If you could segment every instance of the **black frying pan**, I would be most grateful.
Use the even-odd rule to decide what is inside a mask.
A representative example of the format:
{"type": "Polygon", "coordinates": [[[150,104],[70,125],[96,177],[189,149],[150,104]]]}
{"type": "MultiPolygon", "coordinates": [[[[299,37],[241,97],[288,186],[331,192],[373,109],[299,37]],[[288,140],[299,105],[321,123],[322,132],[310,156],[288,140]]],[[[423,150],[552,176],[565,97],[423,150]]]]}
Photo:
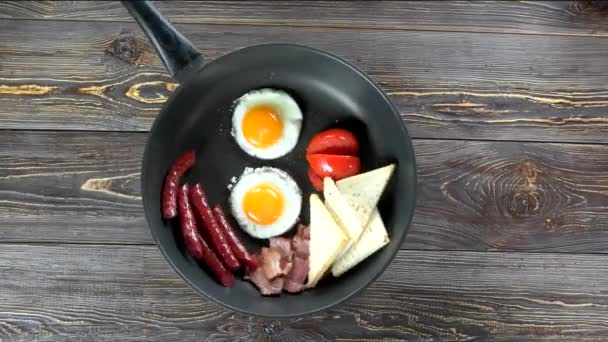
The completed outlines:
{"type": "MultiPolygon", "coordinates": [[[[287,44],[257,45],[232,52],[207,64],[201,54],[159,14],[152,4],[146,1],[123,2],[153,43],[168,70],[181,84],[165,105],[152,127],[145,150],[142,168],[142,189],[145,214],[151,231],[160,249],[177,273],[201,294],[224,306],[237,311],[269,317],[290,317],[318,311],[333,306],[363,289],[382,273],[400,248],[413,215],[415,204],[416,175],[414,154],[411,141],[397,111],[383,92],[368,76],[349,63],[326,52],[302,46],[287,44]],[[211,203],[222,203],[228,213],[228,186],[231,177],[240,175],[245,167],[272,166],[285,170],[297,181],[303,192],[302,222],[308,223],[308,195],[314,191],[306,176],[308,166],[304,154],[305,146],[314,134],[336,125],[350,129],[362,140],[361,158],[364,171],[396,162],[397,169],[379,204],[380,211],[388,229],[391,243],[340,278],[326,280],[314,288],[297,295],[284,294],[278,297],[262,297],[254,286],[245,281],[239,281],[229,289],[218,285],[199,264],[187,255],[183,246],[178,220],[167,222],[161,218],[161,190],[165,174],[174,160],[189,148],[197,151],[197,164],[188,174],[188,181],[202,181],[211,203]],[[281,89],[291,94],[301,107],[304,117],[302,132],[295,150],[284,157],[268,162],[250,157],[240,149],[230,134],[233,102],[247,91],[267,87],[281,89]]],[[[241,238],[251,251],[257,251],[264,242],[252,239],[242,233],[241,238]]]]}

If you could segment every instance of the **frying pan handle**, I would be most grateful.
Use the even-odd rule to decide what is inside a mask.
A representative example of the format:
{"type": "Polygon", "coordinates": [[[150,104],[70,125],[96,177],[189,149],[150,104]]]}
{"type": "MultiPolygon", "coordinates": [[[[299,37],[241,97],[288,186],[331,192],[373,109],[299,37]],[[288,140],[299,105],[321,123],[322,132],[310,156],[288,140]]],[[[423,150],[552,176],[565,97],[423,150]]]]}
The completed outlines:
{"type": "Polygon", "coordinates": [[[130,1],[121,1],[145,33],[152,43],[167,69],[172,76],[181,82],[188,76],[189,72],[195,70],[203,64],[203,55],[194,47],[192,43],[176,30],[174,26],[165,19],[151,2],[146,0],[130,1]]]}

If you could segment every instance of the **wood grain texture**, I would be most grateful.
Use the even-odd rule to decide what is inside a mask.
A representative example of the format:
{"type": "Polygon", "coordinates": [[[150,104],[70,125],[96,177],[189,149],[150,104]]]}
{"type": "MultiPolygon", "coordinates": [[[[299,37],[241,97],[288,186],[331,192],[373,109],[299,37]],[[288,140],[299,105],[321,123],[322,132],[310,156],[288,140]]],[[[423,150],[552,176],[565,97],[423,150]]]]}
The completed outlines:
{"type": "MultiPolygon", "coordinates": [[[[212,25],[180,25],[180,29],[199,46],[211,60],[240,47],[269,42],[292,42],[329,50],[360,66],[380,83],[398,107],[412,136],[422,138],[556,141],[608,143],[608,71],[608,38],[578,37],[366,30],[212,25]]],[[[160,62],[134,23],[0,20],[0,128],[23,129],[148,130],[163,103],[177,86],[165,73],[160,62]]]]}
{"type": "MultiPolygon", "coordinates": [[[[424,2],[408,1],[202,1],[156,1],[156,6],[174,23],[199,23],[302,26],[356,28],[432,30],[543,34],[585,35],[608,36],[608,25],[605,20],[608,15],[608,8],[599,0],[581,0],[577,1],[455,1],[444,2],[430,1],[424,2]]],[[[91,2],[83,1],[4,1],[0,7],[0,18],[106,21],[132,21],[118,2],[98,1],[91,2]]]]}
{"type": "MultiPolygon", "coordinates": [[[[413,224],[404,247],[411,249],[423,249],[580,252],[587,253],[605,253],[608,249],[608,146],[600,145],[423,140],[414,140],[418,166],[418,202],[413,224]]],[[[36,241],[114,243],[151,243],[144,219],[139,194],[139,165],[146,135],[141,133],[63,132],[31,132],[19,131],[0,134],[0,219],[3,223],[0,238],[3,242],[36,241]]]]}
{"type": "Polygon", "coordinates": [[[0,135],[0,216],[2,223],[0,231],[0,241],[64,241],[127,243],[150,243],[151,238],[146,228],[140,197],[140,166],[145,138],[144,134],[125,135],[108,133],[104,134],[83,132],[70,134],[56,133],[29,133],[4,131],[0,135]]]}
{"type": "Polygon", "coordinates": [[[270,42],[297,43],[328,50],[363,68],[386,90],[399,109],[414,141],[419,171],[418,204],[412,227],[403,248],[383,276],[361,295],[329,311],[295,320],[265,320],[230,312],[200,297],[170,269],[153,243],[145,223],[140,196],[140,162],[147,131],[162,105],[179,85],[167,75],[152,47],[118,1],[0,1],[0,279],[0,341],[319,341],[324,340],[519,341],[604,341],[608,335],[608,269],[605,261],[608,244],[608,2],[596,0],[559,1],[407,2],[395,1],[253,1],[157,2],[158,7],[212,60],[241,47],[270,42]],[[509,142],[521,140],[558,143],[509,142]]]}
{"type": "Polygon", "coordinates": [[[0,269],[4,278],[0,285],[0,339],[7,341],[63,341],[67,340],[126,341],[148,340],[159,341],[229,341],[241,340],[270,341],[351,340],[378,339],[505,340],[602,341],[608,333],[608,270],[604,256],[541,254],[401,251],[383,276],[363,293],[332,310],[311,316],[283,321],[259,319],[227,311],[201,298],[169,268],[154,246],[87,246],[65,245],[46,246],[26,245],[3,245],[0,251],[0,269]]]}
{"type": "Polygon", "coordinates": [[[405,243],[406,248],[436,249],[513,250],[569,252],[605,252],[608,247],[608,146],[536,143],[449,141],[422,140],[415,143],[419,182],[417,209],[413,227],[405,243]]]}

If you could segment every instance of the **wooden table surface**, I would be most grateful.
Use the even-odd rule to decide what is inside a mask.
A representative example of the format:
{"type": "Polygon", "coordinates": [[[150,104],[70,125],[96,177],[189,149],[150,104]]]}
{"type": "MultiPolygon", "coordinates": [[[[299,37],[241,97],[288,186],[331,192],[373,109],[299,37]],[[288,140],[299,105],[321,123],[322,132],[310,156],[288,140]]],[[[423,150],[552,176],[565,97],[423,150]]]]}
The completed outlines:
{"type": "Polygon", "coordinates": [[[0,341],[138,341],[263,340],[294,341],[388,339],[405,340],[501,340],[604,341],[608,339],[608,43],[608,5],[599,1],[583,1],[459,2],[315,2],[293,1],[239,2],[220,1],[158,3],[162,12],[211,59],[245,46],[271,42],[293,42],[328,50],[360,66],[380,83],[398,107],[413,139],[419,168],[418,201],[414,221],[402,250],[382,277],[361,294],[334,309],[307,317],[283,321],[260,319],[227,311],[199,296],[171,270],[150,237],[143,215],[139,187],[140,162],[147,132],[164,101],[176,87],[143,34],[118,2],[40,2],[2,1],[0,5],[0,341]]]}

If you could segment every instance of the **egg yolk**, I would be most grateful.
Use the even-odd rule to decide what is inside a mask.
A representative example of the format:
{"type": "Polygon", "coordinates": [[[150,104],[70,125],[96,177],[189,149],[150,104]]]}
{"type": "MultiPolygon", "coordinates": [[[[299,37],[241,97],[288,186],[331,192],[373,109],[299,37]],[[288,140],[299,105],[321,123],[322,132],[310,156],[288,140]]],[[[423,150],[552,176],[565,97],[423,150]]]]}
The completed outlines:
{"type": "Polygon", "coordinates": [[[250,189],[245,193],[242,204],[244,212],[248,219],[257,224],[267,225],[273,223],[281,216],[284,205],[284,200],[281,192],[271,185],[265,184],[260,184],[250,189]]]}
{"type": "Polygon", "coordinates": [[[245,139],[254,146],[260,148],[265,148],[271,146],[279,140],[282,134],[283,124],[280,117],[272,107],[266,106],[258,106],[249,109],[245,114],[242,123],[242,129],[245,139]]]}

